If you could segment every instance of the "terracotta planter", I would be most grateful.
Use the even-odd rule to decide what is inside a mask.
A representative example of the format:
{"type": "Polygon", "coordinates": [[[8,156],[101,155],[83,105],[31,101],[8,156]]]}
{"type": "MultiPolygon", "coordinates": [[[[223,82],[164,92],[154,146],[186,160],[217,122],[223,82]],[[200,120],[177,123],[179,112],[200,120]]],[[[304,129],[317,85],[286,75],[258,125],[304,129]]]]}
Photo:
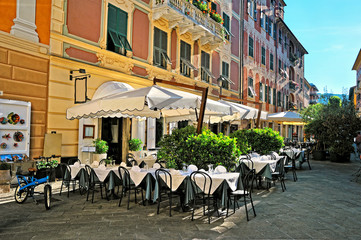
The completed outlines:
{"type": "Polygon", "coordinates": [[[10,192],[10,182],[11,178],[10,174],[10,170],[0,170],[0,193],[6,193],[10,192]]]}
{"type": "Polygon", "coordinates": [[[335,162],[350,162],[350,153],[344,154],[340,154],[332,152],[330,152],[330,161],[335,162]]]}
{"type": "Polygon", "coordinates": [[[326,151],[322,150],[314,150],[312,151],[313,159],[313,160],[317,160],[322,161],[326,160],[326,151]]]}

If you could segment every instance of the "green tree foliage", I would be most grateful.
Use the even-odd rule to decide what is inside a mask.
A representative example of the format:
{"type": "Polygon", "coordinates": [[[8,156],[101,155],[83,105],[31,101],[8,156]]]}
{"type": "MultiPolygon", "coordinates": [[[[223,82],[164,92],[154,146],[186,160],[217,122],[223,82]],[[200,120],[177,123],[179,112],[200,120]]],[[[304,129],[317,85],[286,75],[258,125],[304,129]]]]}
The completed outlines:
{"type": "Polygon", "coordinates": [[[230,134],[231,139],[232,138],[235,138],[237,142],[237,146],[240,151],[241,155],[244,155],[250,152],[251,151],[251,147],[249,145],[246,133],[247,130],[238,130],[230,134]]]}

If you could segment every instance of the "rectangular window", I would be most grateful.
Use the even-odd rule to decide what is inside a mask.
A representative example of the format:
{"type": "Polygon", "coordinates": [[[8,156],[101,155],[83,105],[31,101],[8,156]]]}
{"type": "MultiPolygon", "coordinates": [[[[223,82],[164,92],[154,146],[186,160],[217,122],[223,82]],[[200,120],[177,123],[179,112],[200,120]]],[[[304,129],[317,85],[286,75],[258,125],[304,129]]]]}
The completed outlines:
{"type": "Polygon", "coordinates": [[[252,57],[254,57],[254,45],[253,38],[251,37],[249,37],[249,54],[248,55],[252,57]]]}
{"type": "Polygon", "coordinates": [[[263,85],[264,84],[260,83],[259,92],[259,100],[262,101],[263,101],[263,85]]]}
{"type": "Polygon", "coordinates": [[[222,81],[222,88],[227,89],[229,89],[229,64],[225,62],[222,62],[222,76],[226,79],[222,81]]]}
{"type": "Polygon", "coordinates": [[[252,0],[247,0],[247,11],[248,15],[250,15],[251,16],[253,4],[251,1],[252,0]]]}
{"type": "Polygon", "coordinates": [[[213,11],[217,12],[217,4],[216,4],[213,2],[211,2],[211,10],[215,10],[213,11]]]}
{"type": "Polygon", "coordinates": [[[228,41],[230,38],[230,17],[225,13],[223,13],[223,23],[224,21],[223,25],[226,31],[226,35],[225,37],[228,41]]]}
{"type": "Polygon", "coordinates": [[[261,8],[260,24],[260,27],[264,29],[265,26],[264,25],[265,14],[262,10],[261,8]]]}
{"type": "Polygon", "coordinates": [[[153,64],[165,69],[167,68],[167,64],[171,64],[171,62],[167,54],[167,33],[155,27],[154,30],[154,47],[153,60],[153,64]]]}
{"type": "Polygon", "coordinates": [[[278,68],[279,74],[282,74],[282,70],[281,72],[282,66],[282,62],[280,58],[278,61],[278,68]]]}
{"type": "Polygon", "coordinates": [[[252,98],[254,98],[255,93],[254,95],[253,81],[253,78],[249,77],[248,80],[248,96],[252,98]]]}
{"type": "Polygon", "coordinates": [[[266,48],[262,47],[261,52],[261,63],[262,65],[266,65],[266,55],[265,57],[266,53],[265,49],[266,48]]]}
{"type": "Polygon", "coordinates": [[[203,51],[201,53],[201,80],[209,83],[211,78],[215,78],[214,77],[210,71],[210,55],[207,53],[203,51]]]}
{"type": "Polygon", "coordinates": [[[253,15],[254,21],[257,21],[257,4],[255,0],[253,0],[254,8],[253,6],[254,11],[253,15]]]}
{"type": "Polygon", "coordinates": [[[273,92],[273,105],[277,106],[276,105],[276,90],[274,87],[273,92]]]}
{"type": "Polygon", "coordinates": [[[267,102],[268,98],[268,88],[266,84],[265,87],[265,97],[264,102],[267,102]]]}
{"type": "Polygon", "coordinates": [[[271,104],[272,95],[271,97],[272,94],[271,89],[271,88],[272,87],[268,86],[268,103],[271,104]]]}
{"type": "Polygon", "coordinates": [[[273,70],[274,70],[274,58],[272,53],[270,53],[270,69],[273,70]]]}
{"type": "Polygon", "coordinates": [[[191,45],[183,41],[181,41],[180,56],[180,73],[185,76],[190,77],[190,74],[191,70],[196,70],[196,69],[191,63],[191,45]]]}
{"type": "Polygon", "coordinates": [[[267,33],[269,29],[268,26],[269,22],[269,18],[266,14],[265,19],[265,29],[267,33]]]}
{"type": "Polygon", "coordinates": [[[268,19],[268,32],[271,37],[272,35],[272,21],[269,17],[268,19]]]}
{"type": "Polygon", "coordinates": [[[279,44],[282,48],[282,31],[283,30],[279,29],[279,44]]]}
{"type": "Polygon", "coordinates": [[[277,106],[280,107],[281,107],[281,93],[279,90],[277,93],[277,106]]]}
{"type": "Polygon", "coordinates": [[[125,55],[127,51],[132,51],[132,49],[127,39],[127,28],[128,14],[120,9],[110,4],[108,6],[108,21],[107,44],[107,50],[115,52],[120,54],[125,55]]]}
{"type": "Polygon", "coordinates": [[[276,41],[276,36],[277,32],[276,23],[273,23],[273,37],[276,41]]]}

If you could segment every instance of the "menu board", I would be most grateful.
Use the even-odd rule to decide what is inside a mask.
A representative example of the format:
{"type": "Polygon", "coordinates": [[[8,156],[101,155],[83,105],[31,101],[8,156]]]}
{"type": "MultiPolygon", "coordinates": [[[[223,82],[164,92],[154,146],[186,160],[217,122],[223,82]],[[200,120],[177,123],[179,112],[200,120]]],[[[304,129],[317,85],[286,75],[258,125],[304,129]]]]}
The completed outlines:
{"type": "Polygon", "coordinates": [[[0,99],[0,156],[1,160],[9,159],[9,156],[21,156],[25,154],[29,157],[30,133],[31,107],[31,103],[29,102],[10,100],[4,99],[0,99]]]}

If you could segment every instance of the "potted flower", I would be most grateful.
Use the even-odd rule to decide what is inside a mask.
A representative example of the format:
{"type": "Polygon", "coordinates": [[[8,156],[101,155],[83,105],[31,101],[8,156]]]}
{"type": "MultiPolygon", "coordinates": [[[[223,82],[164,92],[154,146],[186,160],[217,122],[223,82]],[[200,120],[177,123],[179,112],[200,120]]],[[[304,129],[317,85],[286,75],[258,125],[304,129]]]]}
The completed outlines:
{"type": "Polygon", "coordinates": [[[128,143],[129,143],[129,151],[132,151],[135,156],[140,157],[140,152],[142,149],[142,144],[143,144],[141,140],[137,138],[133,138],[135,139],[130,139],[128,143]]]}
{"type": "Polygon", "coordinates": [[[98,138],[99,139],[94,140],[93,142],[95,146],[95,153],[93,155],[93,161],[97,161],[100,162],[100,160],[105,159],[107,159],[107,152],[109,148],[108,143],[105,141],[98,138]]]}
{"type": "Polygon", "coordinates": [[[6,193],[10,192],[10,184],[11,176],[10,172],[11,168],[11,165],[5,162],[1,162],[3,163],[0,163],[0,193],[6,193]]]}
{"type": "Polygon", "coordinates": [[[58,165],[58,161],[56,160],[48,160],[50,161],[41,160],[36,163],[37,170],[36,174],[36,178],[40,179],[41,178],[45,178],[43,177],[49,176],[49,181],[55,181],[56,173],[56,169],[58,165]]]}

